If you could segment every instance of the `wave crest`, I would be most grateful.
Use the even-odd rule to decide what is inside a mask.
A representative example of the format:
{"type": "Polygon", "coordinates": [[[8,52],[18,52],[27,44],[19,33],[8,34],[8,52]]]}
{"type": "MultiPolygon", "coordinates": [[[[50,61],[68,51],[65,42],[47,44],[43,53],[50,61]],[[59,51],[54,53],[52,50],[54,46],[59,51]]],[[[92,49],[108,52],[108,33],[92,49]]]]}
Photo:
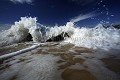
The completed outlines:
{"type": "Polygon", "coordinates": [[[74,22],[67,22],[66,25],[60,26],[48,27],[44,26],[37,22],[36,16],[35,18],[27,17],[21,17],[21,20],[17,22],[16,21],[14,26],[13,24],[9,30],[6,30],[0,33],[0,44],[1,46],[6,45],[11,43],[20,42],[24,40],[29,34],[32,36],[32,40],[35,42],[44,42],[51,38],[53,38],[59,35],[64,38],[64,41],[62,42],[66,42],[74,44],[77,46],[92,48],[119,48],[120,46],[120,30],[118,29],[112,28],[114,27],[105,28],[100,24],[93,28],[81,28],[77,26],[76,27],[74,22]],[[69,37],[67,37],[65,36],[66,32],[69,37]]]}

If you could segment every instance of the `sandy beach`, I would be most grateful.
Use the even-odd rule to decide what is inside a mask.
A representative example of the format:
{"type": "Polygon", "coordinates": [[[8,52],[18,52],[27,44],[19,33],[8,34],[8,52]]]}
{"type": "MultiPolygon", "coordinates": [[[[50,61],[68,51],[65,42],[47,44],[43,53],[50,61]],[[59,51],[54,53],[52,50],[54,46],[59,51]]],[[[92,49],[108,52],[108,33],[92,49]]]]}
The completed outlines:
{"type": "MultiPolygon", "coordinates": [[[[120,58],[119,53],[117,50],[116,53],[114,53],[112,51],[108,51],[91,49],[83,47],[79,47],[75,46],[72,44],[64,44],[57,42],[50,42],[52,43],[48,43],[42,44],[37,48],[33,50],[27,52],[10,58],[2,61],[0,63],[0,80],[119,80],[120,78],[120,58]]],[[[4,51],[6,51],[5,55],[6,54],[8,54],[12,47],[13,51],[16,51],[26,47],[28,47],[33,44],[31,44],[23,43],[25,44],[19,43],[21,45],[17,45],[16,47],[13,46],[1,49],[0,53],[1,52],[4,51]]],[[[4,55],[4,52],[0,55],[4,55]]]]}

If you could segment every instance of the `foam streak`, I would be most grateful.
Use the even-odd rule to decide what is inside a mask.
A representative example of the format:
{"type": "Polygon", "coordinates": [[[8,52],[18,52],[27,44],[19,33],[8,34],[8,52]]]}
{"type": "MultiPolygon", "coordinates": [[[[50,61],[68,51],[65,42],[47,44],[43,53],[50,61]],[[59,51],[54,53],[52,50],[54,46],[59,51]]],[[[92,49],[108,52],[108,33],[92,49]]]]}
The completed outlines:
{"type": "Polygon", "coordinates": [[[75,17],[69,21],[75,23],[76,22],[87,19],[93,17],[97,16],[99,14],[95,14],[95,12],[90,12],[92,13],[84,14],[86,15],[80,14],[79,16],[75,17]]]}

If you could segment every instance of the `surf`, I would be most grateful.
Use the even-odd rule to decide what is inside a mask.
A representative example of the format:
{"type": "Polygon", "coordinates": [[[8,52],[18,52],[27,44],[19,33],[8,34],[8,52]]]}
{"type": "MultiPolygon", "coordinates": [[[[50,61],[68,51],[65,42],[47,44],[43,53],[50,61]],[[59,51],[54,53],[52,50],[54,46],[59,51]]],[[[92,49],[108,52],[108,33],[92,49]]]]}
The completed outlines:
{"type": "Polygon", "coordinates": [[[21,17],[20,21],[17,21],[12,25],[10,29],[0,32],[0,46],[4,46],[7,45],[24,41],[29,37],[34,42],[44,42],[44,43],[48,41],[48,42],[51,41],[53,42],[57,40],[58,41],[67,43],[71,43],[75,45],[76,46],[91,48],[95,49],[100,48],[106,49],[111,48],[113,48],[118,49],[120,46],[120,30],[113,27],[105,28],[102,24],[98,24],[98,25],[92,28],[88,28],[77,26],[74,21],[73,23],[74,20],[67,22],[66,25],[61,26],[57,26],[57,25],[52,27],[46,26],[43,25],[37,22],[37,18],[35,16],[34,18],[30,17],[21,17]]]}

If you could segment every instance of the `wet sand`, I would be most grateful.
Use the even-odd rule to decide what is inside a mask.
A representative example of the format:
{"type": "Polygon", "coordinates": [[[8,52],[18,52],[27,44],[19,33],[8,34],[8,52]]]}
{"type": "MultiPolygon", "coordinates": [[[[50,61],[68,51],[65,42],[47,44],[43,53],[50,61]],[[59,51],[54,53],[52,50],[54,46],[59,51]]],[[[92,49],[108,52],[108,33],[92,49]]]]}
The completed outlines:
{"type": "MultiPolygon", "coordinates": [[[[50,43],[49,43],[42,45],[36,49],[28,52],[24,54],[19,55],[3,61],[4,62],[0,64],[0,80],[41,80],[120,80],[120,59],[119,57],[115,58],[112,58],[101,52],[97,52],[97,51],[92,49],[81,47],[77,47],[71,44],[50,43]]],[[[22,45],[22,49],[24,46],[27,47],[25,45],[22,45]]],[[[20,49],[19,46],[18,49],[20,49]]],[[[109,55],[111,54],[106,54],[109,55]]]]}
{"type": "Polygon", "coordinates": [[[120,59],[112,58],[106,58],[102,59],[102,60],[108,69],[110,69],[110,70],[120,74],[120,59]]]}
{"type": "Polygon", "coordinates": [[[65,80],[97,80],[91,73],[85,70],[84,70],[70,69],[69,68],[65,70],[62,74],[62,78],[65,80]]]}

